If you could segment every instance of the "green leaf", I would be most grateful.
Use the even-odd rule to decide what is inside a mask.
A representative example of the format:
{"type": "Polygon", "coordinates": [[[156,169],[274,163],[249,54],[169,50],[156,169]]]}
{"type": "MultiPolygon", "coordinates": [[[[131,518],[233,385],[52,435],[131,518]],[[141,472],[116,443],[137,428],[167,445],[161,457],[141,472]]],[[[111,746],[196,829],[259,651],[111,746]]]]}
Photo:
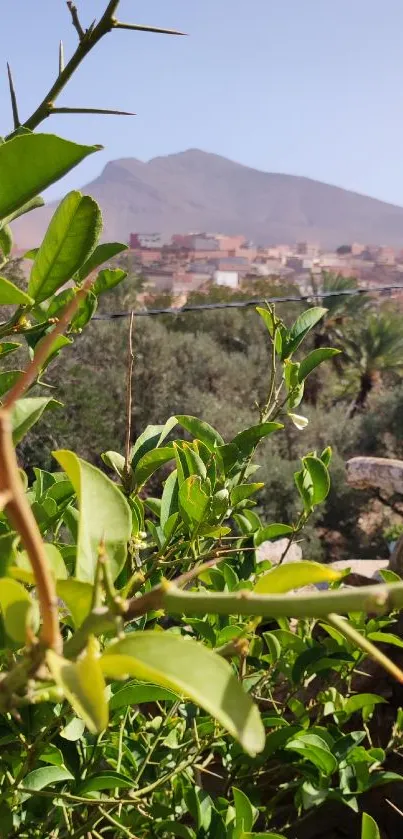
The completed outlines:
{"type": "Polygon", "coordinates": [[[52,398],[42,397],[31,397],[16,401],[13,407],[11,417],[13,441],[16,446],[19,443],[34,424],[39,420],[46,409],[53,409],[58,407],[62,404],[52,398]]]}
{"type": "Polygon", "coordinates": [[[259,546],[264,542],[274,540],[281,537],[290,536],[293,532],[293,527],[291,526],[279,523],[275,523],[262,528],[255,532],[254,537],[254,544],[257,548],[259,546]]]}
{"type": "Polygon", "coordinates": [[[307,456],[303,458],[303,464],[308,472],[310,479],[310,484],[309,489],[311,500],[311,505],[314,506],[323,502],[326,498],[330,489],[330,479],[328,471],[322,460],[314,456],[307,456]]]}
{"type": "Polygon", "coordinates": [[[85,727],[84,721],[81,718],[73,717],[69,722],[60,732],[60,736],[65,739],[71,742],[75,742],[81,738],[83,734],[85,727]]]}
{"type": "Polygon", "coordinates": [[[209,502],[209,498],[203,490],[200,476],[189,476],[182,484],[179,490],[179,503],[182,515],[186,522],[199,524],[203,519],[209,502]]]}
{"type": "Polygon", "coordinates": [[[143,683],[132,684],[127,685],[116,692],[110,700],[109,705],[110,711],[115,710],[132,705],[136,705],[158,701],[174,701],[178,699],[178,694],[160,686],[143,683]]]}
{"type": "Polygon", "coordinates": [[[100,233],[102,222],[101,212],[96,202],[89,196],[84,196],[78,191],[72,191],[63,200],[53,215],[42,243],[35,258],[31,271],[28,287],[28,293],[39,303],[47,299],[62,285],[69,280],[88,257],[94,248],[100,233]]]}
{"type": "Polygon", "coordinates": [[[164,531],[168,521],[173,515],[179,511],[179,487],[177,475],[177,471],[175,469],[168,477],[165,483],[161,500],[160,517],[160,525],[164,531]]]}
{"type": "Polygon", "coordinates": [[[40,790],[54,783],[63,782],[74,779],[73,775],[65,768],[54,766],[47,766],[31,771],[23,780],[23,784],[24,788],[35,792],[40,790]]]}
{"type": "MultiPolygon", "coordinates": [[[[32,585],[36,582],[29,559],[27,551],[23,551],[16,554],[16,566],[10,569],[10,574],[13,578],[25,583],[32,585]]],[[[68,576],[67,570],[61,553],[55,545],[48,543],[44,543],[44,549],[49,567],[56,579],[65,580],[68,576]]]]}
{"type": "Polygon", "coordinates": [[[361,839],[381,839],[379,829],[375,821],[371,816],[366,813],[363,813],[362,816],[361,839]]]}
{"type": "Polygon", "coordinates": [[[9,391],[22,375],[22,371],[18,370],[0,371],[0,398],[2,397],[9,391]]]}
{"type": "Polygon", "coordinates": [[[300,345],[310,330],[323,318],[327,311],[327,309],[320,307],[313,307],[300,315],[290,329],[287,340],[283,346],[282,356],[282,360],[291,356],[300,345]]]}
{"type": "Polygon", "coordinates": [[[254,494],[264,487],[264,483],[253,483],[249,484],[240,484],[232,489],[230,495],[231,505],[234,506],[247,499],[254,494]]]}
{"type": "Polygon", "coordinates": [[[9,354],[18,350],[21,346],[22,345],[18,343],[8,342],[2,342],[4,343],[0,343],[0,356],[1,360],[7,356],[9,354]]]}
{"type": "Polygon", "coordinates": [[[97,268],[114,257],[118,254],[128,249],[128,245],[122,243],[115,242],[111,243],[105,243],[97,245],[89,258],[79,269],[76,276],[77,280],[81,282],[97,268]]]}
{"type": "Polygon", "coordinates": [[[283,834],[273,833],[272,832],[268,833],[264,833],[260,832],[256,833],[246,832],[248,833],[243,833],[241,839],[287,839],[283,834]]]}
{"type": "Polygon", "coordinates": [[[92,287],[92,290],[97,296],[115,287],[123,281],[127,276],[127,272],[121,269],[104,269],[98,273],[97,279],[92,287]]]}
{"type": "Polygon", "coordinates": [[[245,793],[233,786],[233,794],[236,817],[236,827],[233,835],[233,839],[241,839],[245,831],[251,831],[253,826],[254,818],[254,812],[251,804],[245,793]]]}
{"type": "MultiPolygon", "coordinates": [[[[42,363],[41,370],[41,374],[45,370],[54,358],[57,357],[60,352],[64,347],[72,344],[72,340],[64,335],[58,335],[49,347],[47,355],[42,363]]],[[[43,342],[47,340],[48,335],[46,335],[39,340],[35,347],[34,356],[35,357],[43,344],[43,342]]]]}
{"type": "Polygon", "coordinates": [[[99,546],[103,544],[113,578],[116,579],[125,562],[127,554],[127,545],[130,539],[132,518],[129,505],[117,486],[97,468],[79,458],[72,452],[63,450],[52,453],[68,476],[77,495],[80,513],[75,576],[78,580],[93,583],[98,559],[99,546]]]}
{"type": "Polygon", "coordinates": [[[67,578],[69,579],[57,580],[56,585],[57,596],[65,603],[71,614],[75,627],[78,628],[83,622],[90,612],[93,598],[93,587],[90,583],[81,581],[73,578],[67,578]]]}
{"type": "Polygon", "coordinates": [[[220,434],[210,425],[206,422],[202,421],[195,417],[186,415],[177,415],[176,418],[178,424],[180,425],[194,437],[200,440],[212,451],[218,446],[224,445],[224,441],[220,434]]]}
{"type": "Polygon", "coordinates": [[[0,582],[0,608],[2,613],[5,629],[9,637],[14,641],[20,644],[24,644],[26,640],[26,631],[29,623],[31,610],[33,605],[30,596],[23,586],[18,582],[12,579],[3,577],[0,582]]]}
{"type": "Polygon", "coordinates": [[[253,703],[249,695],[245,693],[228,662],[197,642],[166,632],[145,631],[132,633],[108,647],[101,658],[101,664],[104,674],[113,679],[129,676],[150,681],[186,695],[193,701],[215,717],[241,744],[247,753],[254,755],[263,749],[265,740],[264,730],[257,707],[253,703]]]}
{"type": "Polygon", "coordinates": [[[119,477],[122,477],[125,467],[125,458],[119,453],[112,451],[108,451],[101,454],[101,457],[106,466],[112,469],[117,473],[119,477]]]}
{"type": "Polygon", "coordinates": [[[253,589],[255,593],[264,594],[282,593],[308,585],[315,584],[321,582],[335,582],[342,578],[344,572],[338,572],[325,565],[311,561],[299,561],[301,562],[289,563],[275,567],[259,578],[253,589]]]}
{"type": "Polygon", "coordinates": [[[134,479],[137,486],[142,486],[155,471],[162,466],[170,461],[175,459],[175,451],[172,445],[155,449],[148,452],[140,459],[134,471],[134,479]]]}
{"type": "Polygon", "coordinates": [[[131,465],[134,470],[140,460],[147,452],[160,446],[164,440],[177,423],[176,417],[172,417],[163,425],[151,425],[147,426],[143,433],[139,436],[131,452],[131,465]]]}
{"type": "Polygon", "coordinates": [[[77,715],[83,719],[90,732],[94,734],[102,731],[108,726],[108,706],[105,695],[105,683],[98,654],[99,644],[94,638],[90,638],[83,656],[76,662],[68,661],[50,650],[46,653],[47,663],[52,676],[77,715]]]}
{"type": "Polygon", "coordinates": [[[32,305],[34,301],[30,296],[16,286],[8,279],[0,276],[0,305],[32,305]]]}
{"type": "Polygon", "coordinates": [[[13,246],[13,237],[12,232],[8,224],[4,224],[0,229],[0,247],[2,251],[5,258],[9,257],[13,246]]]}
{"type": "Polygon", "coordinates": [[[262,439],[274,432],[283,428],[282,424],[274,422],[267,422],[249,428],[237,434],[232,441],[244,457],[248,456],[259,442],[262,439]]]}
{"type": "Polygon", "coordinates": [[[358,711],[369,706],[373,707],[378,704],[387,704],[387,701],[379,695],[366,693],[350,696],[345,702],[342,713],[349,716],[358,711]]]}
{"type": "Polygon", "coordinates": [[[0,218],[6,218],[19,209],[44,189],[58,180],[87,156],[100,149],[100,146],[89,146],[79,145],[49,134],[32,133],[19,136],[0,145],[0,218]]]}
{"type": "Polygon", "coordinates": [[[284,748],[288,750],[296,751],[306,760],[312,763],[318,768],[320,772],[328,776],[332,775],[336,771],[338,764],[336,759],[330,751],[326,741],[317,735],[307,733],[303,733],[286,744],[284,748]]]}
{"type": "Polygon", "coordinates": [[[398,636],[391,633],[384,632],[380,631],[375,631],[367,634],[368,640],[384,643],[398,647],[403,649],[403,639],[398,636]]]}
{"type": "Polygon", "coordinates": [[[79,794],[84,795],[90,792],[119,788],[129,789],[133,787],[133,780],[130,778],[118,772],[110,770],[99,771],[96,775],[87,777],[79,787],[79,794]]]}
{"type": "MultiPolygon", "coordinates": [[[[3,221],[3,227],[18,218],[22,215],[32,211],[34,209],[44,206],[44,199],[37,195],[6,217],[3,221]]],[[[30,258],[24,255],[24,258],[30,258]]]]}
{"type": "Polygon", "coordinates": [[[279,639],[271,632],[264,632],[263,637],[267,645],[271,658],[271,662],[273,666],[276,662],[280,659],[281,655],[281,645],[279,639]]]}
{"type": "Polygon", "coordinates": [[[71,322],[69,331],[74,332],[81,332],[82,330],[90,320],[97,309],[98,303],[98,299],[91,289],[89,290],[80,304],[71,322]]]}
{"type": "Polygon", "coordinates": [[[312,350],[300,364],[298,377],[300,382],[304,381],[311,372],[324,361],[329,359],[341,353],[340,350],[333,348],[321,348],[312,350]]]}

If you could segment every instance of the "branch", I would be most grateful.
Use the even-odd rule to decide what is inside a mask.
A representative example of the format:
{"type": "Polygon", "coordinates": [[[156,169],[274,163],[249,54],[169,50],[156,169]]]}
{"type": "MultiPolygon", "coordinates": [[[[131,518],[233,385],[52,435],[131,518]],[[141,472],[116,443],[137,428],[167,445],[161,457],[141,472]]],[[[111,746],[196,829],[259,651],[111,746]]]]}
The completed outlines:
{"type": "Polygon", "coordinates": [[[19,128],[21,124],[19,118],[17,101],[11,70],[9,63],[7,61],[7,69],[12,110],[13,116],[14,125],[14,129],[19,128]]]}
{"type": "Polygon", "coordinates": [[[72,23],[77,32],[80,41],[82,41],[85,36],[85,32],[81,25],[78,15],[77,8],[71,0],[67,0],[67,5],[71,14],[72,19],[72,23]]]}
{"type": "Polygon", "coordinates": [[[130,479],[130,460],[131,438],[132,408],[132,400],[133,396],[132,389],[134,359],[133,346],[133,335],[134,313],[135,312],[131,311],[128,339],[128,353],[127,376],[126,409],[126,430],[125,453],[125,459],[124,472],[125,480],[129,485],[130,479]]]}
{"type": "Polygon", "coordinates": [[[65,308],[61,315],[57,324],[46,336],[32,360],[22,375],[7,394],[3,402],[3,408],[8,409],[12,407],[16,400],[20,399],[36,379],[42,367],[48,356],[55,338],[59,335],[64,332],[83,299],[94,281],[93,277],[89,277],[83,285],[77,292],[75,296],[65,308]]]}

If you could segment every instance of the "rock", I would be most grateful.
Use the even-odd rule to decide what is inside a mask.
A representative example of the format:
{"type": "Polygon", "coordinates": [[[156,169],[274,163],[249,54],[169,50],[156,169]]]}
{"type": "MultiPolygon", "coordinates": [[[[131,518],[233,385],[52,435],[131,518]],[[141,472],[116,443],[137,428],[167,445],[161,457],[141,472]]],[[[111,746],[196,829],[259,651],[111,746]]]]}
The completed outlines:
{"type": "MultiPolygon", "coordinates": [[[[269,561],[274,564],[278,564],[288,544],[289,540],[286,538],[273,542],[271,541],[267,541],[263,543],[258,547],[256,552],[257,562],[269,561]]],[[[297,562],[302,560],[302,550],[298,543],[293,543],[289,549],[283,563],[297,562]]]]}

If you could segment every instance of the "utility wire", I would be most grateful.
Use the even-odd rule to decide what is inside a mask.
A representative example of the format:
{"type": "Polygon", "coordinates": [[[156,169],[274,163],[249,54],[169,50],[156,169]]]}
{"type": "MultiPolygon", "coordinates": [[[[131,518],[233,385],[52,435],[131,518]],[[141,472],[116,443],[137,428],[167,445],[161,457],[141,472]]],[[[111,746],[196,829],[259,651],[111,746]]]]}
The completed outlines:
{"type": "MultiPolygon", "coordinates": [[[[355,296],[365,294],[380,293],[398,290],[403,291],[403,285],[392,285],[369,288],[360,288],[325,292],[313,291],[306,295],[300,295],[277,297],[256,298],[247,300],[228,301],[217,303],[186,304],[182,307],[156,308],[133,310],[134,317],[142,317],[162,315],[173,315],[177,316],[188,312],[227,309],[241,309],[268,303],[279,303],[313,301],[318,298],[323,299],[345,296],[355,296]]],[[[95,315],[91,320],[112,320],[131,317],[133,311],[122,311],[112,313],[95,315]]]]}

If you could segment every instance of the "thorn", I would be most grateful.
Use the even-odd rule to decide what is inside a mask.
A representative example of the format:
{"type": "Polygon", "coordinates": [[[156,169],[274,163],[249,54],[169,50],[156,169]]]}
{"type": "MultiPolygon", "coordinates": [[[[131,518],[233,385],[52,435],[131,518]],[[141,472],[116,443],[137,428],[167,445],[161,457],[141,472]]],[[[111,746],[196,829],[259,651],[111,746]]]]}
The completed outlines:
{"type": "Polygon", "coordinates": [[[123,111],[106,109],[89,108],[51,107],[51,114],[61,114],[65,113],[72,114],[76,113],[79,114],[96,114],[117,115],[132,116],[136,115],[136,113],[123,111]]]}
{"type": "Polygon", "coordinates": [[[64,69],[65,64],[64,63],[64,49],[63,42],[64,41],[60,40],[59,45],[59,75],[61,75],[64,69]]]}
{"type": "Polygon", "coordinates": [[[151,26],[137,24],[133,24],[121,22],[115,20],[113,24],[114,28],[126,29],[160,34],[177,35],[184,36],[188,33],[186,33],[176,30],[167,29],[151,26]]]}
{"type": "Polygon", "coordinates": [[[14,123],[14,129],[19,128],[21,124],[19,119],[17,101],[11,70],[9,63],[7,61],[7,67],[9,86],[13,117],[14,123]]]}

